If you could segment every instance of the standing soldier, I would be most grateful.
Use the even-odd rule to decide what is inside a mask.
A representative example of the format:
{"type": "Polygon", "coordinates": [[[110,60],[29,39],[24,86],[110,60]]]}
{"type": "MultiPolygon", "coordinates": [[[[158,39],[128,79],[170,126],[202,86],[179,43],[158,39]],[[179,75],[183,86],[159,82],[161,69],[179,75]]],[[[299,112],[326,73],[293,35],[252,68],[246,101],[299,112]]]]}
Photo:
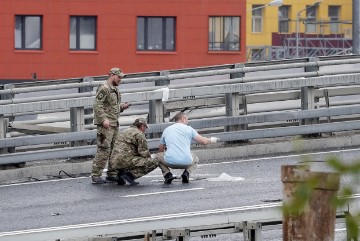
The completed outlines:
{"type": "Polygon", "coordinates": [[[116,181],[116,172],[112,167],[109,161],[106,181],[102,179],[101,176],[103,170],[110,156],[115,140],[119,133],[119,122],[118,120],[120,113],[129,107],[128,103],[121,104],[121,95],[117,86],[120,84],[121,80],[125,75],[119,68],[112,68],[109,72],[109,77],[105,83],[98,88],[93,108],[94,110],[94,124],[97,125],[97,152],[93,162],[91,175],[93,184],[102,184],[107,181],[110,182],[116,181]]]}
{"type": "Polygon", "coordinates": [[[133,125],[129,127],[119,135],[117,137],[115,141],[114,148],[111,155],[110,160],[112,167],[118,171],[117,177],[117,181],[119,185],[123,185],[127,182],[132,185],[140,184],[134,180],[145,175],[150,172],[157,168],[159,164],[159,160],[156,158],[152,158],[150,154],[147,141],[144,134],[146,128],[148,128],[146,120],[143,118],[139,118],[134,121],[133,125]]]}

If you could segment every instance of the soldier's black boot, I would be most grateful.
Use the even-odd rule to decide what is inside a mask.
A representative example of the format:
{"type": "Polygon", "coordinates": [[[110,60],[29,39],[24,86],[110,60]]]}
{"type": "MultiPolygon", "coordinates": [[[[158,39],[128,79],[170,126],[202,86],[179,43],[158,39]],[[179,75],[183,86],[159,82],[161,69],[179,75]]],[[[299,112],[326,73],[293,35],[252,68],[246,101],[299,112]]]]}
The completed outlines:
{"type": "Polygon", "coordinates": [[[189,173],[186,169],[181,176],[182,178],[182,182],[185,183],[189,183],[189,173]]]}
{"type": "Polygon", "coordinates": [[[171,182],[175,179],[170,171],[169,173],[168,173],[163,177],[165,178],[164,183],[167,184],[171,184],[171,182]]]}
{"type": "Polygon", "coordinates": [[[135,177],[131,174],[133,173],[127,172],[125,172],[122,176],[121,174],[121,178],[127,182],[131,185],[137,185],[140,183],[135,181],[135,177]]]}
{"type": "Polygon", "coordinates": [[[118,170],[117,177],[116,176],[116,181],[118,184],[119,185],[125,185],[126,183],[126,182],[122,177],[122,176],[124,173],[124,171],[122,170],[118,170]]]}

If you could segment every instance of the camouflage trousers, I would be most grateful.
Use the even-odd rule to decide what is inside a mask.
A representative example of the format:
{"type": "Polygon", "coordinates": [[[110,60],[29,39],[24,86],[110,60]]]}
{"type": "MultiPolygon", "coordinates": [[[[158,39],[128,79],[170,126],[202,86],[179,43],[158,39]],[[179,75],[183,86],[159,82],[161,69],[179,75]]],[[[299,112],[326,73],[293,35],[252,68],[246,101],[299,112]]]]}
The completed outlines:
{"type": "MultiPolygon", "coordinates": [[[[110,127],[107,129],[101,126],[97,126],[97,152],[93,161],[92,168],[91,176],[97,177],[101,176],[102,172],[106,165],[106,164],[110,157],[116,138],[119,134],[119,130],[118,127],[110,127]]],[[[108,166],[107,176],[115,177],[116,176],[117,172],[112,166],[110,162],[109,161],[108,166]]]]}
{"type": "Polygon", "coordinates": [[[118,158],[122,156],[119,151],[118,153],[115,149],[111,157],[110,162],[113,168],[119,171],[129,171],[136,179],[141,177],[147,174],[156,169],[159,165],[159,159],[155,158],[145,158],[141,156],[128,156],[125,158],[118,158]]]}
{"type": "Polygon", "coordinates": [[[170,168],[177,169],[182,169],[186,170],[190,173],[194,170],[199,162],[199,158],[197,157],[195,153],[191,153],[193,161],[192,162],[190,165],[176,165],[167,163],[164,157],[165,152],[161,152],[157,154],[156,153],[156,158],[159,159],[159,168],[161,169],[163,176],[170,172],[170,168]]]}

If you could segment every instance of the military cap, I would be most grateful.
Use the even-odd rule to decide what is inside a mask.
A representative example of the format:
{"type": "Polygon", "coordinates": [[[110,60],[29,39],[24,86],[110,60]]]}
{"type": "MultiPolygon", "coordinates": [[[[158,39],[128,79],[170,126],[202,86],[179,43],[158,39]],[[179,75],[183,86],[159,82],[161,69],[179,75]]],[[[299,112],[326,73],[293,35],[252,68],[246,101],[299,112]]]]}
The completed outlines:
{"type": "Polygon", "coordinates": [[[145,118],[139,118],[134,121],[134,125],[138,124],[136,123],[140,123],[143,124],[147,129],[148,127],[147,122],[145,118]]]}
{"type": "Polygon", "coordinates": [[[125,75],[121,70],[120,68],[115,67],[113,68],[109,71],[109,74],[112,74],[117,75],[122,78],[126,76],[125,75]]]}

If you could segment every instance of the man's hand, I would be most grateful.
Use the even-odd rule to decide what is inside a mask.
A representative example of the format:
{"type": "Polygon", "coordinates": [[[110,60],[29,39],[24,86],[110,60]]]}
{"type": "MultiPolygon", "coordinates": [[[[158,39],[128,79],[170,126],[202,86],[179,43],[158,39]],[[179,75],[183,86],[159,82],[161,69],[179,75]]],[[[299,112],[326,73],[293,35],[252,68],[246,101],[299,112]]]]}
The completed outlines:
{"type": "Polygon", "coordinates": [[[215,143],[221,139],[214,137],[210,137],[210,141],[211,143],[215,143]]]}
{"type": "Polygon", "coordinates": [[[110,123],[108,119],[106,119],[102,122],[104,123],[102,124],[104,128],[108,129],[110,127],[110,123]]]}
{"type": "Polygon", "coordinates": [[[120,106],[122,110],[124,110],[128,109],[131,105],[131,103],[126,102],[120,105],[120,106]]]}

